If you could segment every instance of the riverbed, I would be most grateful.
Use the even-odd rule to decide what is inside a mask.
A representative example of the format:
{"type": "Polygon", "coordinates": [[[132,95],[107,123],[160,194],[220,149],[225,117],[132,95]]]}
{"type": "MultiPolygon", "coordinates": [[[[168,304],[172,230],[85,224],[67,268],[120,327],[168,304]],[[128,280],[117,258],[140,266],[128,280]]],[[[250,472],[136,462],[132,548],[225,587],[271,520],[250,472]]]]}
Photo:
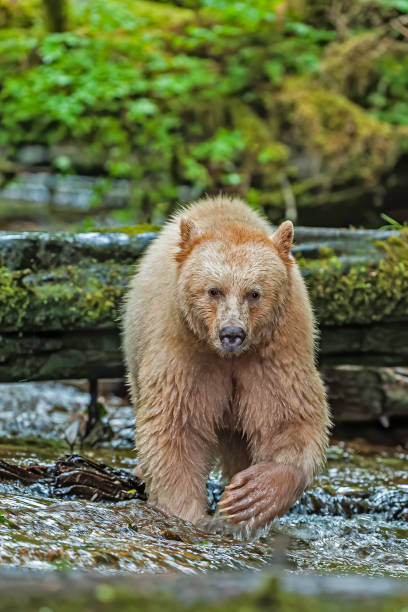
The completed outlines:
{"type": "MultiPolygon", "coordinates": [[[[37,483],[28,487],[13,483],[0,484],[0,514],[5,520],[0,525],[0,568],[61,569],[73,568],[125,574],[176,572],[192,574],[218,570],[256,570],[278,567],[286,573],[355,573],[373,576],[408,577],[408,454],[401,449],[371,446],[361,441],[345,442],[337,440],[329,448],[327,468],[315,480],[292,510],[250,539],[243,539],[216,515],[210,521],[211,528],[198,528],[185,521],[167,515],[139,499],[113,503],[88,501],[74,498],[56,499],[48,487],[37,483]]],[[[19,465],[50,464],[72,449],[64,438],[69,427],[83,419],[90,396],[76,387],[52,383],[24,383],[16,385],[0,385],[0,458],[19,465]]],[[[111,431],[110,438],[100,442],[97,448],[75,446],[75,451],[95,461],[101,461],[114,467],[131,470],[137,460],[132,444],[133,417],[131,408],[123,398],[108,393],[101,400],[104,407],[104,431],[111,431]]],[[[210,502],[219,497],[223,487],[216,473],[212,473],[208,487],[210,502]]]]}

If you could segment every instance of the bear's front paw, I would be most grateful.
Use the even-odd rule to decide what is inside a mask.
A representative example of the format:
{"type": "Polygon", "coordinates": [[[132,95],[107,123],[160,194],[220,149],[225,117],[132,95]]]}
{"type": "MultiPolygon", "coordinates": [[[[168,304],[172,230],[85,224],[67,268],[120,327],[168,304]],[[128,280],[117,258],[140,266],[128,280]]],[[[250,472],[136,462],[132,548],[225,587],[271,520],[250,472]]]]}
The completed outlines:
{"type": "Polygon", "coordinates": [[[304,489],[306,482],[305,473],[296,466],[273,462],[256,464],[237,474],[232,478],[230,485],[226,487],[219,503],[222,516],[235,524],[244,523],[256,529],[264,526],[278,516],[282,515],[293,505],[304,489]]]}

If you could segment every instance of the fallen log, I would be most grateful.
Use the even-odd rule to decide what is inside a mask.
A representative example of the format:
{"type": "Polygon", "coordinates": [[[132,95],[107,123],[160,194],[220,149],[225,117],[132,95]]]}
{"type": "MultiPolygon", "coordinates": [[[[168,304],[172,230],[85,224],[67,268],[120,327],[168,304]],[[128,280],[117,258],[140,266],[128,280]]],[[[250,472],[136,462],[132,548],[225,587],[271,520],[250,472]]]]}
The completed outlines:
{"type": "MultiPolygon", "coordinates": [[[[88,378],[117,377],[123,374],[119,335],[120,310],[124,291],[139,256],[156,234],[147,227],[135,227],[126,232],[70,233],[0,233],[0,382],[73,378],[88,378]]],[[[345,230],[318,228],[296,228],[294,253],[304,274],[321,328],[319,359],[324,364],[408,365],[408,234],[404,231],[345,230]]]]}
{"type": "Polygon", "coordinates": [[[91,610],[109,612],[124,611],[140,612],[162,610],[182,610],[186,612],[220,612],[232,610],[251,612],[259,612],[266,609],[282,612],[293,610],[328,612],[339,612],[346,609],[350,612],[399,612],[404,609],[408,595],[407,582],[377,575],[374,581],[372,576],[303,574],[295,572],[284,572],[280,569],[259,571],[198,573],[190,575],[171,573],[133,575],[84,572],[11,571],[7,568],[0,571],[0,587],[2,594],[0,608],[1,612],[36,612],[41,609],[62,610],[91,610]]]}
{"type": "Polygon", "coordinates": [[[147,499],[143,483],[132,472],[121,469],[116,469],[101,463],[97,463],[85,457],[75,454],[60,457],[53,465],[41,465],[35,464],[28,466],[20,466],[0,460],[0,483],[15,482],[28,486],[36,482],[48,486],[50,496],[66,498],[72,496],[93,501],[107,501],[114,502],[132,499],[147,499]]]}
{"type": "Polygon", "coordinates": [[[389,428],[391,419],[402,417],[408,417],[408,368],[381,368],[354,366],[338,366],[334,368],[323,367],[322,372],[323,377],[328,389],[328,397],[336,422],[350,423],[376,421],[385,428],[389,428]]]}
{"type": "Polygon", "coordinates": [[[334,424],[332,434],[336,439],[347,440],[363,439],[377,445],[399,446],[408,450],[408,368],[386,368],[380,367],[343,365],[334,367],[322,367],[322,373],[326,386],[334,424]]]}

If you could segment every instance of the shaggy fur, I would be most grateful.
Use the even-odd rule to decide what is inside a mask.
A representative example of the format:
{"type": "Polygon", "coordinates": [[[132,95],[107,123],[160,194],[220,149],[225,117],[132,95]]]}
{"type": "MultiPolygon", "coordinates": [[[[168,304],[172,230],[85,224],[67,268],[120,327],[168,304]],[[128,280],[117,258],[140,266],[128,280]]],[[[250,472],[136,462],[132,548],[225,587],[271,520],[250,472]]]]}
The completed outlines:
{"type": "Polygon", "coordinates": [[[132,397],[137,416],[136,437],[140,468],[148,488],[150,501],[170,513],[195,522],[205,515],[207,507],[206,477],[216,457],[220,455],[225,476],[232,479],[219,504],[225,516],[233,523],[260,527],[286,512],[298,497],[324,459],[329,421],[323,385],[314,364],[314,321],[305,286],[291,253],[294,226],[286,221],[274,232],[269,224],[241,201],[219,197],[196,202],[173,218],[147,250],[130,285],[124,319],[123,339],[132,397]],[[227,352],[220,339],[220,329],[226,325],[239,325],[247,334],[237,350],[227,352]]]}

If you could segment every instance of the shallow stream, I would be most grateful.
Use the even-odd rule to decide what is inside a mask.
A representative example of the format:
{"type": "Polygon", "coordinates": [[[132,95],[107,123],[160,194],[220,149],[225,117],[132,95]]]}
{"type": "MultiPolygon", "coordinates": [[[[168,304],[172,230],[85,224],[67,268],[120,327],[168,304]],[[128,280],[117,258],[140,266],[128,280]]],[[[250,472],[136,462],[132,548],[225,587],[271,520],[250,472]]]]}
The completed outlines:
{"type": "MultiPolygon", "coordinates": [[[[289,572],[351,573],[408,577],[408,454],[394,449],[370,447],[363,443],[346,444],[338,442],[330,447],[328,466],[290,512],[250,541],[241,541],[215,517],[214,528],[219,533],[211,533],[164,514],[139,500],[111,503],[54,499],[45,485],[0,484],[0,567],[26,567],[38,569],[81,568],[98,570],[106,573],[119,572],[135,573],[176,571],[194,573],[215,569],[258,569],[273,565],[283,566],[289,572]]],[[[89,395],[66,385],[25,383],[20,385],[0,385],[0,459],[16,464],[49,463],[70,450],[62,438],[69,425],[86,407],[89,395]]],[[[114,440],[95,450],[76,450],[86,456],[113,466],[131,469],[135,462],[135,454],[131,447],[132,411],[119,397],[105,397],[106,418],[115,433],[114,440]]],[[[210,495],[219,495],[220,485],[210,483],[210,495]]]]}

